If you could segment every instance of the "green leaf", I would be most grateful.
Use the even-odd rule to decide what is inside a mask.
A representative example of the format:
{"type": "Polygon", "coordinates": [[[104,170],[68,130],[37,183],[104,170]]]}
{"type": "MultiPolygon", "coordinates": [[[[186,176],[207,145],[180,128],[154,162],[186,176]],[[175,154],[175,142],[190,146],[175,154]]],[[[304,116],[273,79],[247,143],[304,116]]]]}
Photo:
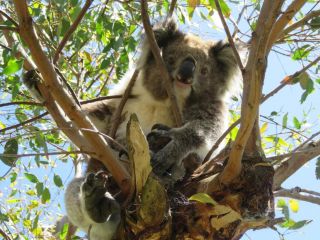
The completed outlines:
{"type": "Polygon", "coordinates": [[[50,201],[51,196],[50,193],[49,189],[47,188],[46,187],[43,191],[41,201],[43,204],[48,203],[46,202],[50,201]]]}
{"type": "Polygon", "coordinates": [[[282,123],[282,127],[285,128],[287,127],[288,117],[288,113],[287,113],[283,116],[282,123]]]}
{"type": "Polygon", "coordinates": [[[18,143],[17,139],[14,138],[7,141],[4,147],[4,151],[2,156],[0,153],[0,160],[5,164],[10,167],[14,166],[16,161],[18,158],[14,156],[3,156],[6,154],[12,154],[16,155],[18,152],[18,143]]]}
{"type": "Polygon", "coordinates": [[[28,118],[23,109],[21,108],[16,108],[15,113],[16,118],[17,118],[20,123],[22,122],[26,122],[24,121],[28,120],[28,118]]]}
{"type": "Polygon", "coordinates": [[[37,177],[33,174],[28,173],[24,173],[25,177],[31,182],[34,183],[38,183],[39,181],[37,177]]]}
{"type": "Polygon", "coordinates": [[[308,44],[306,45],[305,45],[299,48],[294,51],[291,57],[294,60],[300,60],[306,58],[309,54],[311,50],[310,45],[308,44]]]}
{"type": "Polygon", "coordinates": [[[62,229],[61,230],[59,234],[59,238],[60,240],[64,240],[66,239],[69,227],[69,224],[67,223],[65,224],[64,224],[62,229]]]}
{"type": "Polygon", "coordinates": [[[295,230],[303,227],[311,222],[311,220],[304,220],[296,222],[292,225],[290,226],[289,227],[290,230],[295,230]]]}
{"type": "Polygon", "coordinates": [[[70,23],[66,18],[62,18],[61,28],[60,32],[60,36],[64,36],[66,32],[70,27],[70,23]]]}
{"type": "Polygon", "coordinates": [[[316,30],[320,28],[320,16],[316,16],[318,17],[313,18],[310,22],[309,24],[312,29],[312,30],[316,30]]]}
{"type": "Polygon", "coordinates": [[[294,116],[293,121],[294,127],[297,129],[301,129],[301,124],[297,118],[295,117],[294,116]]]}
{"type": "Polygon", "coordinates": [[[57,187],[62,187],[63,185],[62,181],[59,175],[54,174],[54,179],[53,177],[54,182],[57,187]]]}
{"type": "MultiPolygon", "coordinates": [[[[224,0],[220,0],[218,1],[221,8],[222,13],[225,17],[229,18],[231,13],[231,10],[227,4],[224,0]]],[[[209,2],[211,6],[213,9],[217,9],[216,6],[215,1],[213,0],[209,0],[209,2]]]]}
{"type": "Polygon", "coordinates": [[[38,182],[36,185],[37,195],[39,198],[42,194],[44,189],[44,186],[42,182],[38,182]]]}
{"type": "Polygon", "coordinates": [[[207,194],[205,193],[198,193],[193,195],[188,199],[191,201],[195,201],[207,204],[208,202],[208,204],[217,205],[217,202],[213,200],[213,198],[207,194]]]}
{"type": "Polygon", "coordinates": [[[318,179],[319,181],[320,177],[320,157],[318,157],[316,164],[315,175],[316,173],[316,179],[318,179]]]}
{"type": "Polygon", "coordinates": [[[4,68],[3,73],[4,74],[8,76],[9,75],[11,75],[15,73],[21,69],[23,64],[23,60],[18,60],[14,58],[12,58],[7,62],[7,66],[4,68]]]}
{"type": "Polygon", "coordinates": [[[290,218],[289,213],[289,209],[287,205],[285,200],[283,199],[279,199],[278,198],[277,207],[281,208],[282,212],[287,220],[291,219],[290,218]]]}

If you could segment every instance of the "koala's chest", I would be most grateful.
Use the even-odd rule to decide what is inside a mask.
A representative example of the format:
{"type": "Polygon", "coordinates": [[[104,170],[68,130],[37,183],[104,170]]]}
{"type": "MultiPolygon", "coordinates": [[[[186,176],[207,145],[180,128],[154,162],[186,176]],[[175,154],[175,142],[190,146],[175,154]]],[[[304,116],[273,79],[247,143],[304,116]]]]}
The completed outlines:
{"type": "Polygon", "coordinates": [[[141,127],[145,134],[148,134],[151,130],[152,126],[157,123],[165,124],[170,127],[174,127],[174,121],[173,116],[171,112],[170,106],[168,101],[163,101],[163,102],[142,98],[138,98],[136,99],[130,99],[125,106],[123,113],[125,113],[125,120],[119,127],[117,132],[117,136],[121,138],[125,136],[126,126],[127,123],[131,114],[135,113],[138,117],[141,127]]]}

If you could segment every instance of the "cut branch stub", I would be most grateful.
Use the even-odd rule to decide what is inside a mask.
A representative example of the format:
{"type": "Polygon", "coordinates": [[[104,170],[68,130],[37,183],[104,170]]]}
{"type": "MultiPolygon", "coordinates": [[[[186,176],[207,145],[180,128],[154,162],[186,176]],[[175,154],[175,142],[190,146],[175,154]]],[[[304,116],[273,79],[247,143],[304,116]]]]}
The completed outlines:
{"type": "Polygon", "coordinates": [[[137,194],[141,193],[143,187],[147,181],[148,177],[152,170],[150,163],[150,159],[149,148],[148,143],[144,134],[139,124],[138,118],[137,118],[136,114],[132,114],[129,121],[127,125],[127,140],[128,150],[132,173],[131,184],[132,189],[135,189],[137,194]]]}
{"type": "Polygon", "coordinates": [[[125,221],[127,230],[118,232],[130,232],[130,237],[126,236],[126,239],[168,239],[170,233],[171,225],[167,195],[165,189],[155,177],[153,177],[152,170],[150,163],[150,156],[148,143],[139,124],[138,117],[134,114],[132,114],[127,125],[127,138],[128,150],[132,173],[131,188],[131,196],[135,193],[135,197],[132,204],[127,209],[131,210],[127,212],[125,221]]]}

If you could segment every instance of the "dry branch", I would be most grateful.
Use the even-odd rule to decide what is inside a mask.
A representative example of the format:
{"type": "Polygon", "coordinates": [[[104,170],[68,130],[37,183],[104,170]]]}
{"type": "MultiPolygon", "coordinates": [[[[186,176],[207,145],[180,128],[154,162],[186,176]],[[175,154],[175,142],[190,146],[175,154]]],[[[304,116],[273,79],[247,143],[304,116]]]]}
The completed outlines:
{"type": "Polygon", "coordinates": [[[280,164],[275,170],[274,182],[273,189],[277,190],[278,189],[279,189],[282,183],[299,169],[306,163],[311,160],[320,155],[320,140],[316,141],[318,142],[311,143],[303,147],[297,152],[289,157],[280,164]]]}
{"type": "Polygon", "coordinates": [[[57,48],[57,49],[54,56],[53,61],[54,64],[58,61],[59,57],[60,54],[65,45],[70,37],[76,29],[84,16],[86,12],[90,6],[92,4],[93,0],[87,0],[84,5],[82,9],[77,17],[70,27],[67,31],[62,40],[57,48]]]}
{"type": "Polygon", "coordinates": [[[111,138],[115,138],[116,133],[121,121],[121,116],[122,112],[127,100],[129,97],[132,89],[139,73],[139,71],[137,70],[135,70],[125,91],[120,102],[116,111],[113,115],[112,118],[111,122],[113,123],[110,130],[109,134],[111,138]]]}
{"type": "Polygon", "coordinates": [[[296,188],[290,189],[282,189],[282,188],[279,190],[274,192],[274,196],[277,197],[286,197],[304,201],[320,205],[320,197],[312,194],[306,194],[302,193],[301,188],[297,187],[296,188]]]}
{"type": "Polygon", "coordinates": [[[279,39],[283,38],[286,35],[300,27],[304,26],[309,20],[315,17],[320,16],[320,10],[317,10],[313,11],[308,14],[303,18],[289,26],[282,31],[278,38],[279,39]]]}
{"type": "MultiPolygon", "coordinates": [[[[40,44],[34,32],[31,18],[28,11],[26,1],[14,0],[15,9],[19,19],[20,31],[20,35],[26,43],[42,77],[45,81],[46,89],[42,90],[52,93],[52,95],[57,102],[73,122],[79,128],[91,129],[96,130],[96,129],[87,116],[82,112],[80,107],[76,104],[58,80],[57,75],[52,64],[44,53],[40,44]]],[[[115,160],[104,138],[94,133],[84,132],[82,134],[87,145],[83,145],[72,138],[70,139],[76,142],[80,145],[76,145],[82,150],[83,149],[87,152],[96,152],[93,156],[103,162],[103,163],[108,169],[114,177],[119,186],[125,194],[129,191],[127,183],[129,175],[120,163],[115,160]]],[[[45,98],[48,102],[51,100],[45,98]]],[[[53,99],[51,99],[52,103],[53,99]]]]}
{"type": "MultiPolygon", "coordinates": [[[[307,1],[308,0],[294,0],[288,7],[283,14],[277,21],[274,26],[270,35],[268,45],[268,50],[271,49],[272,46],[274,42],[278,39],[281,34],[283,30],[288,24],[292,19],[294,16],[302,7],[307,1]]],[[[259,26],[261,25],[256,25],[259,26]]]]}
{"type": "Polygon", "coordinates": [[[232,37],[226,22],[223,15],[220,4],[218,0],[214,0],[220,19],[222,23],[228,39],[228,41],[233,51],[233,53],[236,59],[238,65],[241,71],[242,74],[244,70],[244,67],[242,63],[241,59],[236,48],[232,37]]]}
{"type": "Polygon", "coordinates": [[[224,170],[220,176],[220,181],[225,184],[230,183],[240,173],[242,164],[241,163],[242,156],[248,139],[251,135],[251,133],[258,115],[258,109],[260,104],[263,81],[266,67],[266,59],[268,52],[266,51],[267,41],[271,30],[280,11],[282,5],[284,1],[282,0],[275,1],[264,1],[257,24],[258,28],[253,34],[251,42],[251,49],[249,55],[247,64],[244,73],[244,89],[241,110],[241,125],[235,141],[232,148],[228,162],[224,170]]]}
{"type": "Polygon", "coordinates": [[[143,0],[141,0],[141,13],[143,24],[149,44],[154,57],[157,64],[159,68],[162,73],[163,79],[167,93],[171,103],[171,109],[174,116],[177,127],[182,125],[182,120],[181,115],[174,92],[172,87],[171,78],[166,68],[162,58],[160,54],[160,50],[156,42],[153,30],[152,29],[147,11],[148,9],[147,1],[143,0]]]}
{"type": "Polygon", "coordinates": [[[45,116],[48,115],[48,112],[45,112],[41,114],[25,121],[18,124],[16,124],[6,128],[0,129],[0,133],[13,129],[23,126],[29,123],[31,123],[39,119],[40,119],[45,116]]]}

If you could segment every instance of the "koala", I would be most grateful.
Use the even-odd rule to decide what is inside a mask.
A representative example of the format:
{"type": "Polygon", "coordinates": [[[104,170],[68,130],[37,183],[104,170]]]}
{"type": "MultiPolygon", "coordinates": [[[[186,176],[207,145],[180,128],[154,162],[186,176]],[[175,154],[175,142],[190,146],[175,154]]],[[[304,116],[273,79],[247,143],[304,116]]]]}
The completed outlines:
{"type": "MultiPolygon", "coordinates": [[[[182,114],[183,126],[176,126],[171,110],[169,98],[165,89],[164,80],[151,51],[147,39],[142,45],[142,51],[136,67],[139,72],[134,86],[131,93],[133,97],[128,99],[123,111],[121,121],[115,139],[125,145],[126,125],[131,113],[137,113],[142,129],[147,136],[152,151],[151,162],[155,174],[161,178],[169,179],[173,183],[183,178],[185,174],[185,164],[184,159],[192,153],[200,164],[215,142],[227,128],[228,122],[228,99],[234,89],[239,88],[239,70],[231,48],[229,44],[221,41],[205,41],[199,37],[179,31],[173,20],[169,20],[154,27],[155,36],[165,64],[171,78],[171,82],[177,98],[177,102],[182,114]],[[157,146],[159,139],[163,140],[161,146],[157,146]]],[[[77,177],[68,185],[65,195],[65,201],[68,218],[72,223],[90,234],[90,239],[97,240],[106,240],[111,239],[120,220],[120,206],[108,188],[109,181],[102,170],[102,166],[91,168],[97,160],[91,159],[89,165],[86,176],[77,177]]],[[[110,99],[83,105],[82,107],[99,131],[107,134],[112,124],[112,115],[120,103],[120,99],[110,99]]],[[[116,87],[110,91],[110,95],[122,94],[128,84],[133,71],[129,71],[116,87]]]]}

